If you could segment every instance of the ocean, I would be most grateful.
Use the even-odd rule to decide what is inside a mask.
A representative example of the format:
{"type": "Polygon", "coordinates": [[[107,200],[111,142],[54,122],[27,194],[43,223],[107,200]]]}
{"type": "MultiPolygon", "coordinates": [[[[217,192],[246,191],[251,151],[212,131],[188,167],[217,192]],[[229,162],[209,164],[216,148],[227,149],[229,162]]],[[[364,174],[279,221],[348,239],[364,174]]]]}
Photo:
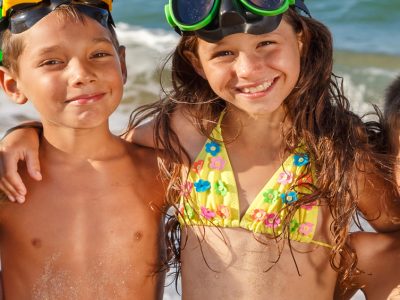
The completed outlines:
{"type": "MultiPolygon", "coordinates": [[[[344,78],[346,94],[351,102],[353,110],[360,114],[364,114],[372,109],[371,103],[381,106],[383,94],[387,86],[394,78],[400,74],[400,20],[399,16],[400,0],[345,0],[325,1],[310,0],[306,2],[314,18],[324,22],[331,30],[334,36],[335,56],[335,73],[344,78]]],[[[163,8],[167,0],[114,0],[113,16],[117,24],[117,30],[121,43],[127,46],[128,81],[125,87],[125,94],[122,104],[111,119],[111,127],[116,132],[120,132],[126,127],[129,115],[133,108],[141,104],[157,100],[161,95],[159,85],[159,71],[166,57],[171,52],[179,37],[169,27],[164,18],[163,8]]],[[[0,135],[7,128],[27,119],[37,119],[37,115],[29,104],[21,106],[11,103],[1,92],[0,97],[0,135]]],[[[172,287],[168,287],[164,299],[173,300],[180,299],[172,287]]],[[[360,295],[356,299],[363,299],[360,295]]]]}

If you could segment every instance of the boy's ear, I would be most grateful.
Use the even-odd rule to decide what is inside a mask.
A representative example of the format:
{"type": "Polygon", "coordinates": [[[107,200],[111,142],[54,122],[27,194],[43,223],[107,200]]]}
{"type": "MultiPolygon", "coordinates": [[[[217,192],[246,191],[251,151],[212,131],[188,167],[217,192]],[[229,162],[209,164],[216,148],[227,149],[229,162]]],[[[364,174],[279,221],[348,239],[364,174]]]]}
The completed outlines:
{"type": "Polygon", "coordinates": [[[26,103],[28,99],[26,97],[20,90],[18,87],[18,85],[17,81],[15,77],[10,71],[10,70],[4,67],[0,66],[0,84],[5,93],[15,102],[18,104],[22,104],[26,103]]]}
{"type": "Polygon", "coordinates": [[[118,50],[121,67],[121,69],[123,77],[124,84],[126,83],[127,79],[127,75],[126,58],[126,47],[124,46],[120,46],[118,50]]]}
{"type": "Polygon", "coordinates": [[[189,60],[196,72],[196,73],[204,79],[206,80],[206,77],[202,66],[198,58],[193,52],[185,50],[184,53],[185,57],[189,60]]]}

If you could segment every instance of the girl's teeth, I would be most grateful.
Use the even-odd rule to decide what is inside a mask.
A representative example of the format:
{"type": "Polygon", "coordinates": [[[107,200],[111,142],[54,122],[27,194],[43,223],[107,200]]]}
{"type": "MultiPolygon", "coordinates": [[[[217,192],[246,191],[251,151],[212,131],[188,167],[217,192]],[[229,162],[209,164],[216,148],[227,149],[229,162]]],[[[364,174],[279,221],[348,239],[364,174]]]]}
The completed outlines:
{"type": "Polygon", "coordinates": [[[264,91],[269,88],[272,84],[272,82],[264,82],[264,83],[259,85],[259,86],[248,88],[244,88],[243,87],[242,92],[247,93],[255,93],[264,91]]]}

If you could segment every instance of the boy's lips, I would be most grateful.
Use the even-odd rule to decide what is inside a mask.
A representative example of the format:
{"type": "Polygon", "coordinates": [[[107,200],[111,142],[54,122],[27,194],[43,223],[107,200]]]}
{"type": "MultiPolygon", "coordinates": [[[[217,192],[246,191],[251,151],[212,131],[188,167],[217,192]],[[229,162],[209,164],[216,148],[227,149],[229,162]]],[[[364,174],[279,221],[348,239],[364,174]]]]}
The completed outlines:
{"type": "Polygon", "coordinates": [[[105,94],[106,93],[95,93],[91,94],[85,94],[74,97],[67,100],[64,102],[73,104],[78,105],[90,104],[98,101],[102,99],[105,94]]]}

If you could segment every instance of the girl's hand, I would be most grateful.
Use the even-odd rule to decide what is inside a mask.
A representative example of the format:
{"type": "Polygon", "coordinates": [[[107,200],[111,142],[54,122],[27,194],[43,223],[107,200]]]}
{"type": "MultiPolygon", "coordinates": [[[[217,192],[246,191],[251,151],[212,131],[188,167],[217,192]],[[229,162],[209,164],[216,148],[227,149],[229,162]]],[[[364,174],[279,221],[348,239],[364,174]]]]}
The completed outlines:
{"type": "Polygon", "coordinates": [[[34,179],[40,181],[42,178],[40,171],[40,167],[38,154],[39,144],[39,134],[37,128],[18,126],[21,127],[10,132],[0,143],[0,188],[8,197],[10,201],[22,203],[25,201],[25,196],[27,192],[26,188],[18,172],[18,165],[19,161],[25,161],[29,175],[34,179]]]}

